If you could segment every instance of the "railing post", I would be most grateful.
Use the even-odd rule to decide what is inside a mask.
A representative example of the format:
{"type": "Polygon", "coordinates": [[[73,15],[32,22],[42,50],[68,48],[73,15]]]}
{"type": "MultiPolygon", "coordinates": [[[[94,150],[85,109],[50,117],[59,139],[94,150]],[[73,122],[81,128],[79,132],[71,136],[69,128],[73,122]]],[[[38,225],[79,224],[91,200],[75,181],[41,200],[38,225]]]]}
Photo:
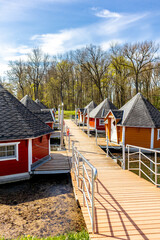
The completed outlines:
{"type": "Polygon", "coordinates": [[[95,219],[95,211],[94,204],[95,206],[94,199],[95,199],[94,194],[95,189],[94,188],[94,172],[92,168],[92,233],[94,233],[94,229],[95,219]]]}
{"type": "Polygon", "coordinates": [[[157,166],[157,152],[155,152],[155,183],[157,187],[157,169],[158,171],[157,166]]]}
{"type": "MultiPolygon", "coordinates": [[[[153,164],[150,160],[150,169],[153,170],[153,164]]],[[[150,170],[150,178],[153,179],[153,174],[150,170]]]]}
{"type": "Polygon", "coordinates": [[[139,177],[141,177],[141,149],[139,147],[139,177]]]}
{"type": "Polygon", "coordinates": [[[83,192],[83,206],[85,206],[85,202],[84,193],[84,161],[82,159],[83,163],[82,167],[83,169],[83,180],[82,178],[83,186],[82,185],[83,192]]]}

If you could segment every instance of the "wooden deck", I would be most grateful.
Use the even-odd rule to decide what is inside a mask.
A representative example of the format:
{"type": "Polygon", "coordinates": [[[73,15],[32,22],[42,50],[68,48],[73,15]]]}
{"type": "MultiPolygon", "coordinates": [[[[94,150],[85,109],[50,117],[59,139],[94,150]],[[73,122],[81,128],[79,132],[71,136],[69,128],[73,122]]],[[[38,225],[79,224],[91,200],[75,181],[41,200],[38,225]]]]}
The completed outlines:
{"type": "Polygon", "coordinates": [[[52,159],[44,163],[39,166],[34,170],[34,174],[54,174],[69,173],[70,171],[70,161],[69,157],[67,153],[67,151],[52,151],[51,154],[52,159]]]}
{"type": "Polygon", "coordinates": [[[95,227],[96,231],[94,235],[91,232],[91,226],[89,216],[86,207],[83,207],[82,193],[76,190],[76,185],[73,178],[73,182],[82,210],[83,214],[91,239],[98,240],[104,239],[137,240],[156,240],[154,239],[160,240],[160,189],[156,188],[154,185],[132,173],[127,170],[122,170],[111,158],[107,157],[103,151],[95,144],[95,140],[91,139],[83,132],[70,120],[65,120],[67,126],[70,127],[71,136],[71,140],[74,140],[77,148],[86,158],[89,161],[98,169],[98,179],[96,180],[95,199],[95,227]]]}

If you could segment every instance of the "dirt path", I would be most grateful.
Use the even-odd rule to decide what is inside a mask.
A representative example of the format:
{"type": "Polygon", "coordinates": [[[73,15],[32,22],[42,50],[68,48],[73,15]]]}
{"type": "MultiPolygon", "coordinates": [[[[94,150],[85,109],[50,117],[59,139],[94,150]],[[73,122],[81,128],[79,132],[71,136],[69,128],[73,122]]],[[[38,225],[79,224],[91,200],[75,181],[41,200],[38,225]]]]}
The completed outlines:
{"type": "Polygon", "coordinates": [[[29,235],[34,236],[42,237],[53,236],[65,233],[69,231],[79,231],[83,228],[85,228],[85,225],[81,211],[77,206],[72,189],[71,183],[69,175],[54,175],[46,176],[38,176],[34,177],[29,181],[13,183],[0,186],[0,237],[11,238],[15,238],[19,236],[29,235]]]}

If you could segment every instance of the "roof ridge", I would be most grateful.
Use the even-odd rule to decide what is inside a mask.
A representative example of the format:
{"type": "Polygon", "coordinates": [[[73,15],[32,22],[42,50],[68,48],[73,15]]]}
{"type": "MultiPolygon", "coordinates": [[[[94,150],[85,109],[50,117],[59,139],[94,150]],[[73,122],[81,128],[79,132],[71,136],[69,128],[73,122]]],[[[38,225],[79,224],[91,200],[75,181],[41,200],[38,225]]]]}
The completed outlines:
{"type": "MultiPolygon", "coordinates": [[[[126,123],[132,112],[134,107],[136,104],[138,100],[139,94],[137,94],[133,97],[136,97],[134,100],[133,104],[130,110],[129,111],[129,112],[124,122],[122,123],[125,124],[126,123]]],[[[128,103],[132,101],[130,100],[133,100],[133,98],[129,100],[124,106],[130,104],[128,103]]],[[[121,110],[121,109],[120,108],[120,110],[121,110]]],[[[123,109],[122,108],[122,110],[123,110],[123,109]]]]}

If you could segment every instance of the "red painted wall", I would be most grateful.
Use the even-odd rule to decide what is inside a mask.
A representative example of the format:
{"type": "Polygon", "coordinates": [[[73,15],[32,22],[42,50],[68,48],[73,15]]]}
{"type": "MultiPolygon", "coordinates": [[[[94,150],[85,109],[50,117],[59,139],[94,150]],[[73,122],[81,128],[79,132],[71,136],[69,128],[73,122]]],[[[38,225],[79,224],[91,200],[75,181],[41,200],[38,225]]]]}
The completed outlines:
{"type": "Polygon", "coordinates": [[[101,119],[104,120],[104,118],[96,118],[96,129],[98,130],[105,131],[105,125],[100,125],[99,123],[101,119]]]}
{"type": "Polygon", "coordinates": [[[53,122],[48,122],[50,123],[45,123],[53,129],[53,122]]]}
{"type": "Polygon", "coordinates": [[[12,160],[0,161],[0,176],[10,175],[15,174],[28,172],[28,140],[19,140],[14,141],[7,141],[0,142],[0,143],[19,142],[21,143],[18,145],[19,157],[19,161],[15,160],[12,160]]]}
{"type": "Polygon", "coordinates": [[[37,138],[32,140],[32,163],[33,163],[46,156],[49,155],[49,147],[50,135],[45,135],[41,137],[39,137],[37,138]]]}

